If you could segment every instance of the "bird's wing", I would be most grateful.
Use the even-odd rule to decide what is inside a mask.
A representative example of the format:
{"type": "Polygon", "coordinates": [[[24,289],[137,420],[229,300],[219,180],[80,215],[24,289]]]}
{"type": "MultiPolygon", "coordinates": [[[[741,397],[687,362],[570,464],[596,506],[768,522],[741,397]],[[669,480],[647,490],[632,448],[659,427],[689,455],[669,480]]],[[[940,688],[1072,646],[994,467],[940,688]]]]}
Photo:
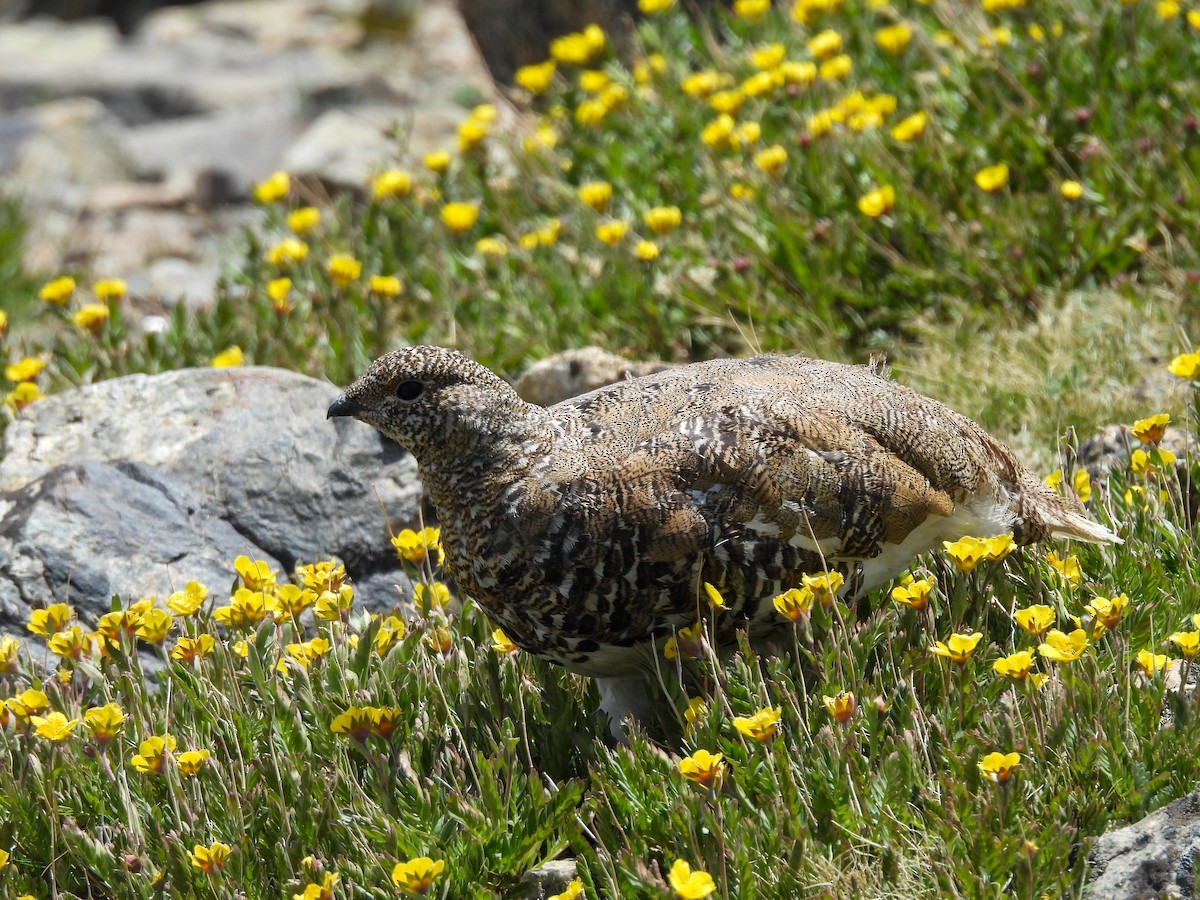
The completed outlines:
{"type": "Polygon", "coordinates": [[[682,422],[680,429],[700,462],[690,490],[703,491],[727,529],[748,525],[775,536],[779,542],[818,551],[830,561],[854,561],[873,558],[885,543],[897,544],[932,515],[948,516],[954,511],[953,497],[866,431],[842,419],[788,398],[772,397],[731,406],[682,422]]]}

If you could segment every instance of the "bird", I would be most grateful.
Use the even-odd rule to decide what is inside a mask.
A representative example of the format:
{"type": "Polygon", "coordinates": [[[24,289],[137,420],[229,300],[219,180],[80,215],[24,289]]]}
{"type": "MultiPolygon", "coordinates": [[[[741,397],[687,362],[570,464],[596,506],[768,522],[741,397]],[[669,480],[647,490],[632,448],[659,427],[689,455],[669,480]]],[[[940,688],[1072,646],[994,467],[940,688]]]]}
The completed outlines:
{"type": "Polygon", "coordinates": [[[503,378],[454,349],[413,345],[384,354],[329,405],[327,417],[350,416],[375,428],[411,452],[437,516],[449,575],[519,647],[598,681],[602,706],[613,720],[644,713],[646,648],[660,648],[679,629],[695,625],[706,583],[715,587],[726,607],[712,624],[718,645],[733,645],[739,630],[766,637],[788,624],[774,608],[773,599],[817,572],[842,574],[841,599],[859,598],[903,572],[918,555],[966,535],[989,537],[1010,533],[1019,545],[1064,537],[1092,543],[1120,542],[1118,535],[1087,517],[1081,505],[1053,491],[1019,462],[1011,450],[970,419],[868,367],[797,356],[767,355],[696,362],[617,382],[547,407],[525,402],[503,378]]]}

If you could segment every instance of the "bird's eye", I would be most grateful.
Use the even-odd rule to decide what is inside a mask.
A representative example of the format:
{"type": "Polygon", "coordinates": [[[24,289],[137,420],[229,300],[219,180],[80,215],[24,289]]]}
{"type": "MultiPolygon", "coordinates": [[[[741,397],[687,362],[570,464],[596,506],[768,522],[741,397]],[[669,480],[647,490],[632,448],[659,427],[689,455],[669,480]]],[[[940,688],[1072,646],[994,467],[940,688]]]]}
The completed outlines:
{"type": "Polygon", "coordinates": [[[401,400],[407,402],[413,401],[420,397],[424,391],[424,386],[420,381],[403,381],[396,387],[395,394],[401,400]]]}

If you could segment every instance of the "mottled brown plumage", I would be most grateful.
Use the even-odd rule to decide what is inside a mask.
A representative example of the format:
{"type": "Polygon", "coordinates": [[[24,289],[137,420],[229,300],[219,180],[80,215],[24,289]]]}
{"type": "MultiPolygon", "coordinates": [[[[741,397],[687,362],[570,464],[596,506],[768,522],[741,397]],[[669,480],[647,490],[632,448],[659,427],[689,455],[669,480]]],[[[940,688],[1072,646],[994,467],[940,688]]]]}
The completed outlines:
{"type": "Polygon", "coordinates": [[[771,599],[807,575],[835,569],[846,576],[845,596],[854,596],[886,582],[924,551],[967,534],[988,536],[1012,531],[1020,544],[1059,536],[1091,541],[1118,540],[1022,467],[1010,451],[971,421],[942,405],[864,368],[796,357],[769,356],[694,364],[618,383],[548,408],[527,404],[501,379],[456,351],[418,346],[382,356],[330,406],[329,415],[354,415],[411,450],[437,511],[451,575],[520,646],[586,675],[631,675],[638,648],[696,620],[703,581],[721,590],[731,610],[716,618],[719,639],[731,640],[737,627],[763,634],[782,625],[771,599]]]}

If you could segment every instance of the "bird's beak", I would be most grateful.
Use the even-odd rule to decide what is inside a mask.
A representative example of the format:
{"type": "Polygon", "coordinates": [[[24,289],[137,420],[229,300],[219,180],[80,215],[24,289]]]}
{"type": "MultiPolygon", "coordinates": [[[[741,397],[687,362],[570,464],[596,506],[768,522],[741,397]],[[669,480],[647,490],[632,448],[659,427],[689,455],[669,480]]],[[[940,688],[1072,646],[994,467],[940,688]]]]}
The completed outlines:
{"type": "Polygon", "coordinates": [[[346,397],[343,393],[330,405],[327,411],[327,418],[338,417],[353,416],[365,409],[359,403],[346,397]]]}

